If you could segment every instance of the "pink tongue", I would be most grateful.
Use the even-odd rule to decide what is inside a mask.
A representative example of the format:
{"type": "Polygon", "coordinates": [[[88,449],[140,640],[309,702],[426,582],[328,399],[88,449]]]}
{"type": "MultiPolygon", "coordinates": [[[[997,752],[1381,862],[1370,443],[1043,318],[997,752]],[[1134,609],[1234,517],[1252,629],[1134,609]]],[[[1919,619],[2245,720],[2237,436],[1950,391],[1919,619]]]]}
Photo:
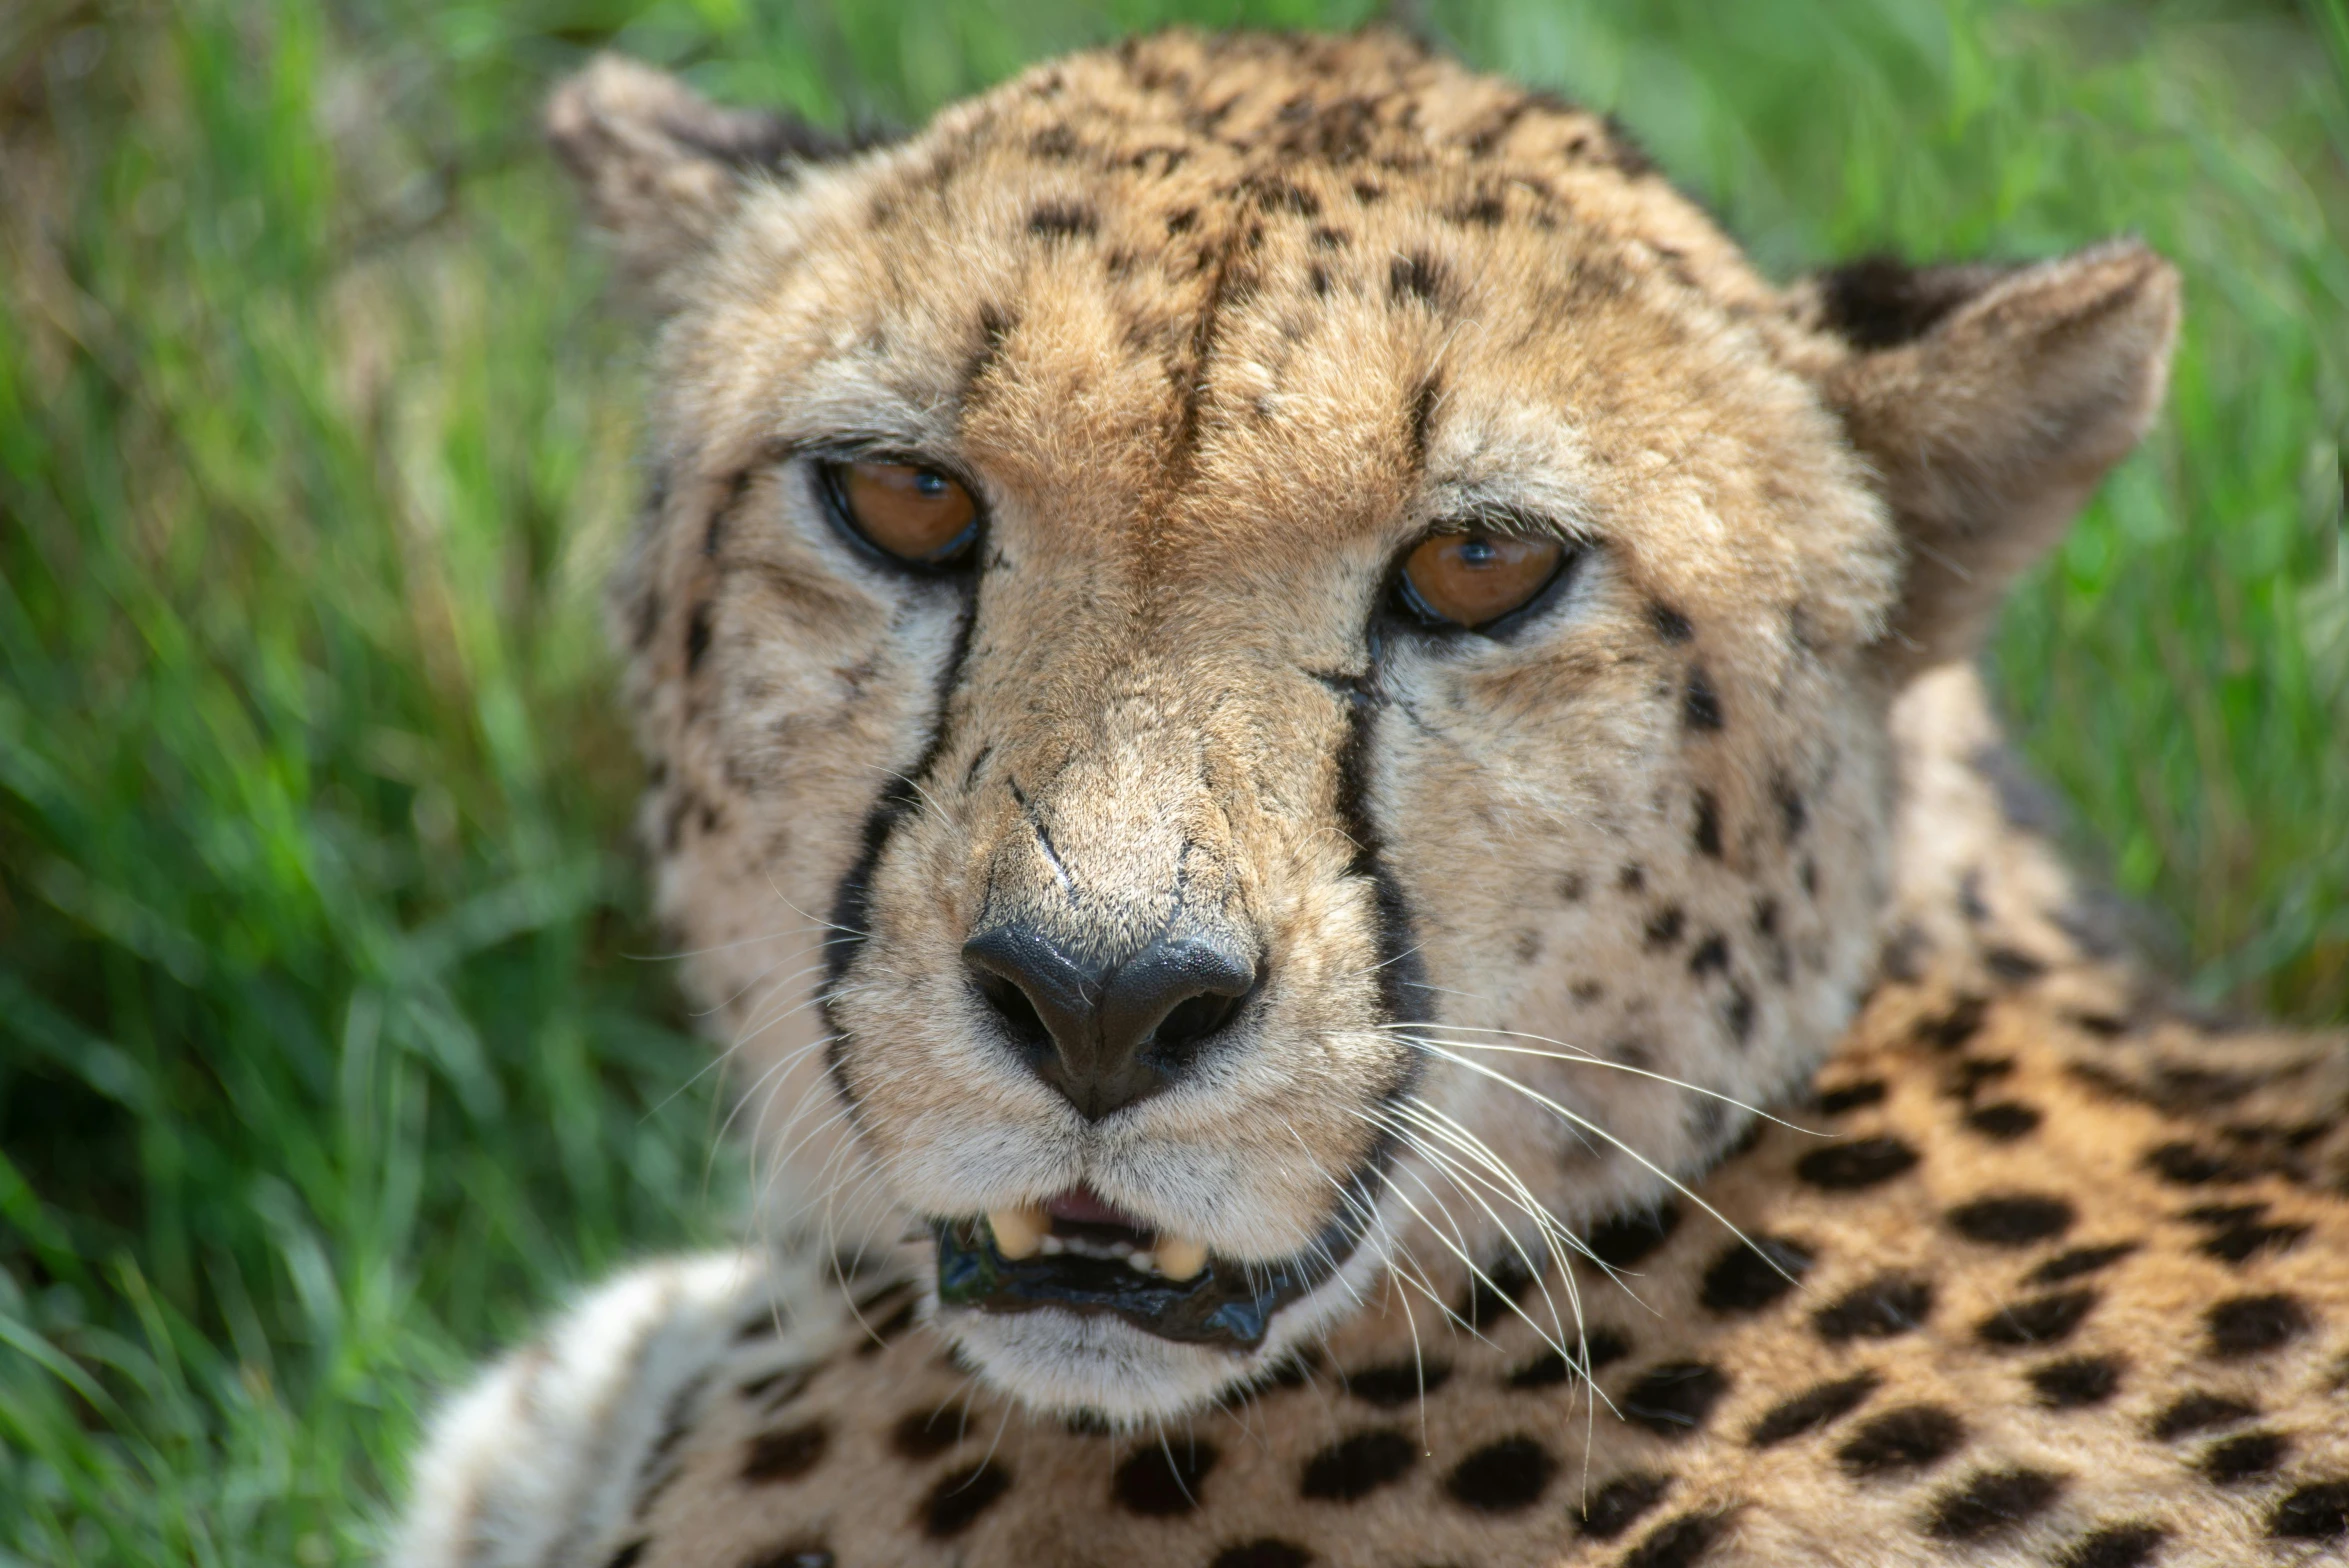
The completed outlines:
{"type": "Polygon", "coordinates": [[[1140,1231],[1149,1230],[1148,1226],[1103,1201],[1086,1188],[1078,1188],[1063,1193],[1047,1201],[1044,1209],[1052,1218],[1073,1223],[1118,1226],[1140,1231]]]}

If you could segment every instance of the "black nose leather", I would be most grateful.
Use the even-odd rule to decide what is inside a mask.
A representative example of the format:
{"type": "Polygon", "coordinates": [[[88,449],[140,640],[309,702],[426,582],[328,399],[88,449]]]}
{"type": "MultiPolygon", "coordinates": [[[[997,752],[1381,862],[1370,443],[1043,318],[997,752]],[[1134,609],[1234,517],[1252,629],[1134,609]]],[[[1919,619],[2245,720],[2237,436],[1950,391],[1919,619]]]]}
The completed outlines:
{"type": "Polygon", "coordinates": [[[1229,939],[1196,932],[1164,935],[1123,961],[1111,965],[1073,957],[1031,926],[1007,922],[973,935],[962,950],[980,989],[1036,1072],[1089,1119],[1097,1120],[1158,1092],[1179,1076],[1203,1040],[1227,1023],[1256,981],[1255,959],[1229,939]]]}

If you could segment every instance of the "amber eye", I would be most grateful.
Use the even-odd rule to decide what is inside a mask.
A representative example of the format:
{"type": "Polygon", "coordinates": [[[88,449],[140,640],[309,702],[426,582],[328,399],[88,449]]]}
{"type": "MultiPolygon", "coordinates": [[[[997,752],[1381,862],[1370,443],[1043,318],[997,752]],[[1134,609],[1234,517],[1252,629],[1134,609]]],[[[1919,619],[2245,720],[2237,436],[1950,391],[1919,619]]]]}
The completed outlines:
{"type": "Polygon", "coordinates": [[[865,540],[886,553],[908,563],[937,566],[952,563],[975,539],[977,506],[963,485],[933,470],[913,465],[871,461],[853,461],[827,465],[827,476],[846,519],[865,540]]]}
{"type": "Polygon", "coordinates": [[[1481,627],[1524,606],[1556,577],[1567,556],[1566,546],[1558,539],[1476,530],[1432,534],[1412,550],[1403,567],[1402,591],[1409,607],[1423,619],[1469,628],[1481,627]]]}

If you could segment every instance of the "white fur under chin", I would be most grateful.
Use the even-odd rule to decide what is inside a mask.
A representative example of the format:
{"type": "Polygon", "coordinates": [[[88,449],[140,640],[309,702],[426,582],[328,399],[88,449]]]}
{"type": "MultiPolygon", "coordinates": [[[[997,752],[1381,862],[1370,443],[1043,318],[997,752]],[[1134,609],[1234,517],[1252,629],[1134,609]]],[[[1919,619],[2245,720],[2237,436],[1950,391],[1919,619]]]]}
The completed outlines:
{"type": "Polygon", "coordinates": [[[1263,1345],[1245,1354],[1162,1339],[1109,1314],[1081,1314],[1051,1307],[1007,1315],[960,1308],[941,1312],[935,1324],[988,1384],[1042,1414],[1103,1417],[1120,1430],[1142,1428],[1206,1408],[1324,1332],[1371,1296],[1386,1268],[1392,1238],[1381,1216],[1335,1276],[1275,1314],[1263,1345]]]}

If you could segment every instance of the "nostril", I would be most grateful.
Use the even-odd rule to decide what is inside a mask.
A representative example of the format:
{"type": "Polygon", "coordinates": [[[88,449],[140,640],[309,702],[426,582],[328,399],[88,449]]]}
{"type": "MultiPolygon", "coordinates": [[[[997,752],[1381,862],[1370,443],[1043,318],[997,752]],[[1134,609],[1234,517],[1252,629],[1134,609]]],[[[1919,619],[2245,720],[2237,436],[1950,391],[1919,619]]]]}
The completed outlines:
{"type": "Polygon", "coordinates": [[[1159,1023],[1153,1034],[1154,1041],[1161,1049],[1182,1049],[1201,1041],[1224,1028],[1241,1007],[1244,997],[1208,993],[1194,996],[1174,1006],[1159,1023]]]}
{"type": "Polygon", "coordinates": [[[1052,1045],[1051,1033],[1029,997],[1017,984],[1002,976],[981,972],[975,976],[980,992],[1016,1044],[1031,1050],[1049,1050],[1052,1045]]]}

